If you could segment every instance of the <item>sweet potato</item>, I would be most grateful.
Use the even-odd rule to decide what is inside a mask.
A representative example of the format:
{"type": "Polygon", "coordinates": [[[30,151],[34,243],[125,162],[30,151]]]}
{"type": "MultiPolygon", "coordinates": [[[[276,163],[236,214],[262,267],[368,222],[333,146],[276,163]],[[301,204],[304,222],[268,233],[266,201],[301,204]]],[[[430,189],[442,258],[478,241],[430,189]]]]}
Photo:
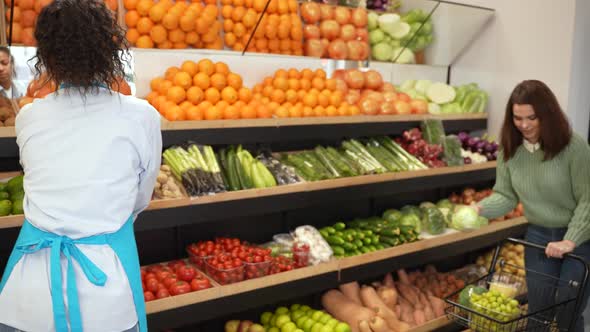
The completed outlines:
{"type": "Polygon", "coordinates": [[[392,276],[391,273],[387,273],[384,278],[383,283],[384,286],[389,287],[395,287],[395,284],[392,276]]]}
{"type": "Polygon", "coordinates": [[[385,321],[385,320],[378,316],[375,316],[369,323],[370,327],[373,332],[392,332],[392,331],[385,321]]]}
{"type": "Polygon", "coordinates": [[[401,308],[399,304],[396,304],[394,307],[394,312],[396,313],[397,317],[401,317],[401,308]]]}
{"type": "Polygon", "coordinates": [[[359,322],[363,320],[368,321],[374,317],[375,315],[374,311],[357,304],[353,301],[349,299],[341,292],[337,290],[330,290],[323,295],[321,301],[323,306],[333,317],[350,325],[352,332],[359,332],[359,322]]]}
{"type": "Polygon", "coordinates": [[[415,307],[416,306],[421,307],[421,305],[418,297],[413,286],[401,283],[400,282],[397,286],[397,287],[401,296],[402,297],[411,303],[411,305],[415,307]]]}
{"type": "MultiPolygon", "coordinates": [[[[367,321],[363,320],[358,323],[358,330],[361,332],[374,332],[370,327],[369,323],[367,321]]],[[[351,328],[352,330],[352,327],[351,328]]]]}
{"type": "Polygon", "coordinates": [[[401,269],[397,271],[398,279],[399,277],[399,282],[407,285],[411,284],[409,280],[409,278],[405,270],[403,269],[401,269]]]}
{"type": "Polygon", "coordinates": [[[383,286],[383,284],[382,283],[378,281],[375,281],[371,283],[371,286],[376,289],[378,289],[378,288],[383,286]]]}
{"type": "Polygon", "coordinates": [[[425,267],[425,274],[429,275],[432,274],[436,274],[438,273],[435,266],[431,264],[430,264],[425,267]]]}
{"type": "Polygon", "coordinates": [[[427,296],[433,308],[434,313],[436,317],[440,317],[445,315],[445,306],[446,308],[445,302],[441,299],[431,294],[428,294],[427,296]]]}
{"type": "Polygon", "coordinates": [[[427,321],[424,313],[422,310],[416,309],[413,313],[414,320],[416,325],[419,326],[425,324],[427,321]]]}
{"type": "Polygon", "coordinates": [[[362,303],[360,297],[360,287],[357,281],[348,283],[344,284],[341,284],[339,287],[340,291],[349,299],[360,305],[362,305],[362,303]]]}
{"type": "Polygon", "coordinates": [[[427,321],[428,321],[432,320],[436,318],[435,314],[430,302],[424,294],[420,292],[418,295],[421,303],[422,303],[423,307],[424,314],[427,321]]]}
{"type": "Polygon", "coordinates": [[[400,314],[400,320],[406,323],[410,324],[410,326],[414,326],[415,322],[413,314],[414,309],[410,303],[402,297],[399,298],[400,314]]]}
{"type": "Polygon", "coordinates": [[[374,288],[367,286],[362,286],[360,293],[361,300],[364,306],[368,308],[374,308],[378,309],[383,313],[382,316],[383,318],[391,316],[397,321],[397,317],[394,312],[393,309],[388,307],[381,299],[378,295],[374,288]]]}
{"type": "Polygon", "coordinates": [[[386,304],[388,308],[393,309],[393,307],[397,304],[397,300],[398,296],[396,289],[392,287],[387,287],[383,286],[379,288],[378,287],[377,292],[378,296],[380,297],[382,301],[386,304]]]}

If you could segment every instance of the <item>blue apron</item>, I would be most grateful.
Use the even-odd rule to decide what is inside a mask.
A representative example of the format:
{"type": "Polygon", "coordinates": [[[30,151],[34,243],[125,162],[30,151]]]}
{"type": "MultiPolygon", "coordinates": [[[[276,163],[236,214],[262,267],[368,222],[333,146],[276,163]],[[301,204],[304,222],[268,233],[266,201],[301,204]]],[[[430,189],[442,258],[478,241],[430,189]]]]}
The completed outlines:
{"type": "Polygon", "coordinates": [[[124,225],[115,233],[97,235],[75,240],[40,230],[25,219],[15,246],[10,256],[0,284],[0,293],[1,293],[14,267],[24,255],[36,252],[45,248],[50,248],[50,265],[51,291],[55,328],[57,332],[68,332],[68,316],[71,332],[82,332],[83,330],[74,269],[71,261],[75,259],[89,281],[95,285],[103,287],[108,278],[76,245],[80,244],[89,245],[109,245],[118,257],[126,273],[132,292],[138,319],[140,332],[147,332],[147,323],[145,305],[141,280],[140,268],[133,227],[133,220],[131,216],[124,225]],[[69,312],[66,312],[62,287],[63,281],[60,260],[61,254],[67,258],[67,280],[66,293],[68,301],[69,312]]]}

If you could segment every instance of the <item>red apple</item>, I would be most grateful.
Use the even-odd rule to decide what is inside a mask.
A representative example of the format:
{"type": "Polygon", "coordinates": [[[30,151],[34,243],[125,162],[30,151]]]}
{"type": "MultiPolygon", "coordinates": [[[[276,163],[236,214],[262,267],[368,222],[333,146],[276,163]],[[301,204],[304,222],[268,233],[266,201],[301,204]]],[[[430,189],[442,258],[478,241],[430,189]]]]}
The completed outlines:
{"type": "Polygon", "coordinates": [[[327,38],[325,39],[332,40],[338,38],[340,34],[340,25],[334,20],[325,20],[327,21],[322,21],[320,24],[320,30],[322,38],[327,38]]]}
{"type": "Polygon", "coordinates": [[[415,99],[410,102],[410,105],[412,110],[411,112],[415,114],[427,114],[428,112],[428,104],[427,102],[423,100],[419,100],[415,99]]]}
{"type": "Polygon", "coordinates": [[[225,323],[225,332],[237,332],[240,324],[240,321],[236,320],[231,320],[225,323]]]}
{"type": "Polygon", "coordinates": [[[400,114],[410,114],[411,112],[411,107],[409,103],[405,101],[401,100],[394,101],[395,113],[400,114]]]}
{"type": "Polygon", "coordinates": [[[353,25],[351,24],[346,24],[341,27],[340,36],[342,40],[347,41],[354,40],[356,37],[356,31],[353,25]]]}
{"type": "Polygon", "coordinates": [[[347,42],[348,51],[350,60],[354,60],[359,61],[364,59],[365,58],[364,53],[364,46],[362,42],[355,40],[351,40],[347,42]]]}
{"type": "Polygon", "coordinates": [[[365,9],[357,8],[352,11],[351,20],[354,25],[358,28],[366,28],[368,21],[368,17],[367,12],[365,9]]]}
{"type": "Polygon", "coordinates": [[[410,96],[404,93],[398,93],[398,99],[402,101],[404,101],[408,103],[412,100],[411,99],[410,96]]]}
{"type": "Polygon", "coordinates": [[[306,40],[304,48],[305,48],[305,54],[306,56],[317,57],[322,57],[324,53],[324,48],[321,41],[317,39],[306,40]]]}
{"type": "Polygon", "coordinates": [[[247,321],[241,321],[239,326],[238,328],[238,332],[248,332],[249,327],[254,324],[252,321],[251,321],[245,320],[247,321]]]}
{"type": "Polygon", "coordinates": [[[343,40],[339,39],[336,39],[329,44],[328,51],[329,57],[332,59],[342,60],[347,59],[348,55],[348,48],[346,44],[343,40]]]}
{"type": "Polygon", "coordinates": [[[349,23],[351,19],[351,14],[350,10],[346,7],[340,7],[340,6],[335,8],[334,13],[334,18],[339,24],[344,25],[349,23]]]}

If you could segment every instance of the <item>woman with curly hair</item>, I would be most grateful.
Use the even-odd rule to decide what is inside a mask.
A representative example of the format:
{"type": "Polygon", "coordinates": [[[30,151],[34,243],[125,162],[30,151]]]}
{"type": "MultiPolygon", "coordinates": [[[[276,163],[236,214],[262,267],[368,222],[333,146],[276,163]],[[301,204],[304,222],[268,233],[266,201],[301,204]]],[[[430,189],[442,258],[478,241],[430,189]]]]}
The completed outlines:
{"type": "Polygon", "coordinates": [[[127,49],[123,33],[102,0],[56,0],[40,13],[36,26],[35,37],[38,43],[36,68],[38,76],[42,73],[59,87],[57,91],[24,107],[16,118],[16,131],[24,177],[24,206],[25,221],[4,272],[0,288],[0,331],[147,331],[145,308],[133,223],[137,216],[149,203],[161,160],[161,139],[159,115],[147,102],[117,93],[110,89],[124,74],[124,59],[127,49]]]}

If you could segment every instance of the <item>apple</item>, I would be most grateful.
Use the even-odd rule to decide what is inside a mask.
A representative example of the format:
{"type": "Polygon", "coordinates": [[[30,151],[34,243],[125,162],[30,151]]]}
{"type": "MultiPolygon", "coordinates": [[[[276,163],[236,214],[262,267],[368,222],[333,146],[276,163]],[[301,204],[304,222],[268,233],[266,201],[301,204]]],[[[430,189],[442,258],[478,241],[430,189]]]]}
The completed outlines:
{"type": "Polygon", "coordinates": [[[395,93],[396,91],[395,87],[392,83],[386,82],[385,82],[381,88],[382,92],[391,92],[395,93]]]}
{"type": "Polygon", "coordinates": [[[412,108],[412,113],[417,114],[424,114],[428,113],[428,104],[426,101],[422,100],[413,100],[410,102],[411,110],[412,108]]]}
{"type": "Polygon", "coordinates": [[[225,326],[224,331],[227,332],[238,332],[238,328],[240,324],[240,321],[238,320],[230,320],[225,323],[225,326]]]}
{"type": "Polygon", "coordinates": [[[347,41],[354,40],[356,37],[356,31],[355,27],[351,24],[346,24],[341,27],[340,36],[342,40],[347,41]]]}
{"type": "Polygon", "coordinates": [[[338,320],[334,318],[330,318],[325,324],[325,325],[330,327],[332,328],[336,327],[339,322],[338,320]]]}
{"type": "Polygon", "coordinates": [[[328,320],[329,322],[331,318],[332,320],[332,316],[330,314],[323,312],[322,315],[318,321],[323,324],[327,324],[328,320]]]}
{"type": "Polygon", "coordinates": [[[311,24],[318,22],[320,18],[320,7],[317,3],[313,2],[306,2],[301,5],[301,14],[306,24],[307,23],[313,23],[311,24]]]}
{"type": "Polygon", "coordinates": [[[279,328],[275,327],[271,327],[266,331],[269,332],[280,332],[279,328]]]}
{"type": "Polygon", "coordinates": [[[318,310],[314,311],[311,317],[313,320],[318,321],[320,320],[324,313],[322,311],[318,310]]]}
{"type": "Polygon", "coordinates": [[[266,332],[265,328],[262,325],[258,324],[254,324],[249,327],[248,332],[266,332]]]}
{"type": "Polygon", "coordinates": [[[411,101],[411,97],[408,95],[404,93],[398,93],[398,99],[404,101],[408,103],[411,101]]]}
{"type": "Polygon", "coordinates": [[[368,36],[369,38],[368,32],[366,28],[365,29],[361,28],[357,28],[355,33],[356,37],[357,40],[361,41],[368,42],[368,36]]]}
{"type": "Polygon", "coordinates": [[[317,322],[312,326],[311,331],[312,332],[321,332],[323,327],[324,327],[324,325],[318,322],[317,322]]]}
{"type": "Polygon", "coordinates": [[[383,85],[383,81],[382,77],[380,73],[374,70],[370,70],[366,72],[365,73],[365,87],[369,89],[377,90],[381,89],[382,85],[383,85]]]}
{"type": "Polygon", "coordinates": [[[354,89],[361,89],[364,87],[365,83],[365,79],[364,74],[360,71],[356,69],[352,69],[347,71],[344,78],[349,88],[354,89]]]}
{"type": "Polygon", "coordinates": [[[289,315],[287,314],[282,314],[278,316],[274,325],[280,328],[284,325],[292,321],[289,315]]]}
{"type": "Polygon", "coordinates": [[[278,307],[275,311],[275,314],[278,315],[290,314],[289,313],[289,309],[287,307],[281,306],[282,307],[278,307]]]}
{"type": "Polygon", "coordinates": [[[339,322],[334,328],[334,332],[351,332],[351,329],[349,325],[345,323],[341,322],[339,322]]]}
{"type": "Polygon", "coordinates": [[[252,321],[247,320],[245,321],[241,321],[240,323],[237,331],[240,332],[248,332],[249,327],[254,324],[252,321]]]}
{"type": "Polygon", "coordinates": [[[361,97],[360,92],[359,90],[349,90],[347,95],[345,97],[346,102],[351,105],[355,105],[356,104],[360,101],[361,97]]]}
{"type": "Polygon", "coordinates": [[[297,327],[294,322],[289,322],[285,324],[280,328],[281,332],[294,332],[297,328],[297,327]]]}
{"type": "Polygon", "coordinates": [[[290,308],[290,311],[293,312],[298,310],[301,306],[300,304],[292,304],[290,308]]]}
{"type": "MultiPolygon", "coordinates": [[[[374,99],[368,98],[362,98],[359,104],[361,110],[363,114],[368,115],[374,115],[378,114],[379,110],[379,105],[374,99]]],[[[409,104],[408,107],[409,109],[409,104]]]]}
{"type": "Polygon", "coordinates": [[[269,325],[270,319],[272,318],[273,314],[272,312],[263,312],[265,313],[261,314],[260,320],[263,325],[269,325]]]}
{"type": "Polygon", "coordinates": [[[395,110],[397,114],[410,114],[411,112],[411,107],[409,103],[400,99],[400,100],[395,101],[394,104],[395,110]]]}
{"type": "Polygon", "coordinates": [[[309,318],[301,326],[304,330],[305,331],[310,331],[313,326],[316,322],[313,319],[309,318]]]}
{"type": "Polygon", "coordinates": [[[358,61],[362,60],[367,57],[365,55],[364,43],[357,40],[351,40],[347,42],[348,52],[349,59],[358,61]]]}
{"type": "Polygon", "coordinates": [[[334,18],[338,23],[342,25],[347,24],[350,22],[351,18],[351,14],[350,10],[346,7],[340,7],[340,6],[335,8],[334,13],[334,18]]]}

